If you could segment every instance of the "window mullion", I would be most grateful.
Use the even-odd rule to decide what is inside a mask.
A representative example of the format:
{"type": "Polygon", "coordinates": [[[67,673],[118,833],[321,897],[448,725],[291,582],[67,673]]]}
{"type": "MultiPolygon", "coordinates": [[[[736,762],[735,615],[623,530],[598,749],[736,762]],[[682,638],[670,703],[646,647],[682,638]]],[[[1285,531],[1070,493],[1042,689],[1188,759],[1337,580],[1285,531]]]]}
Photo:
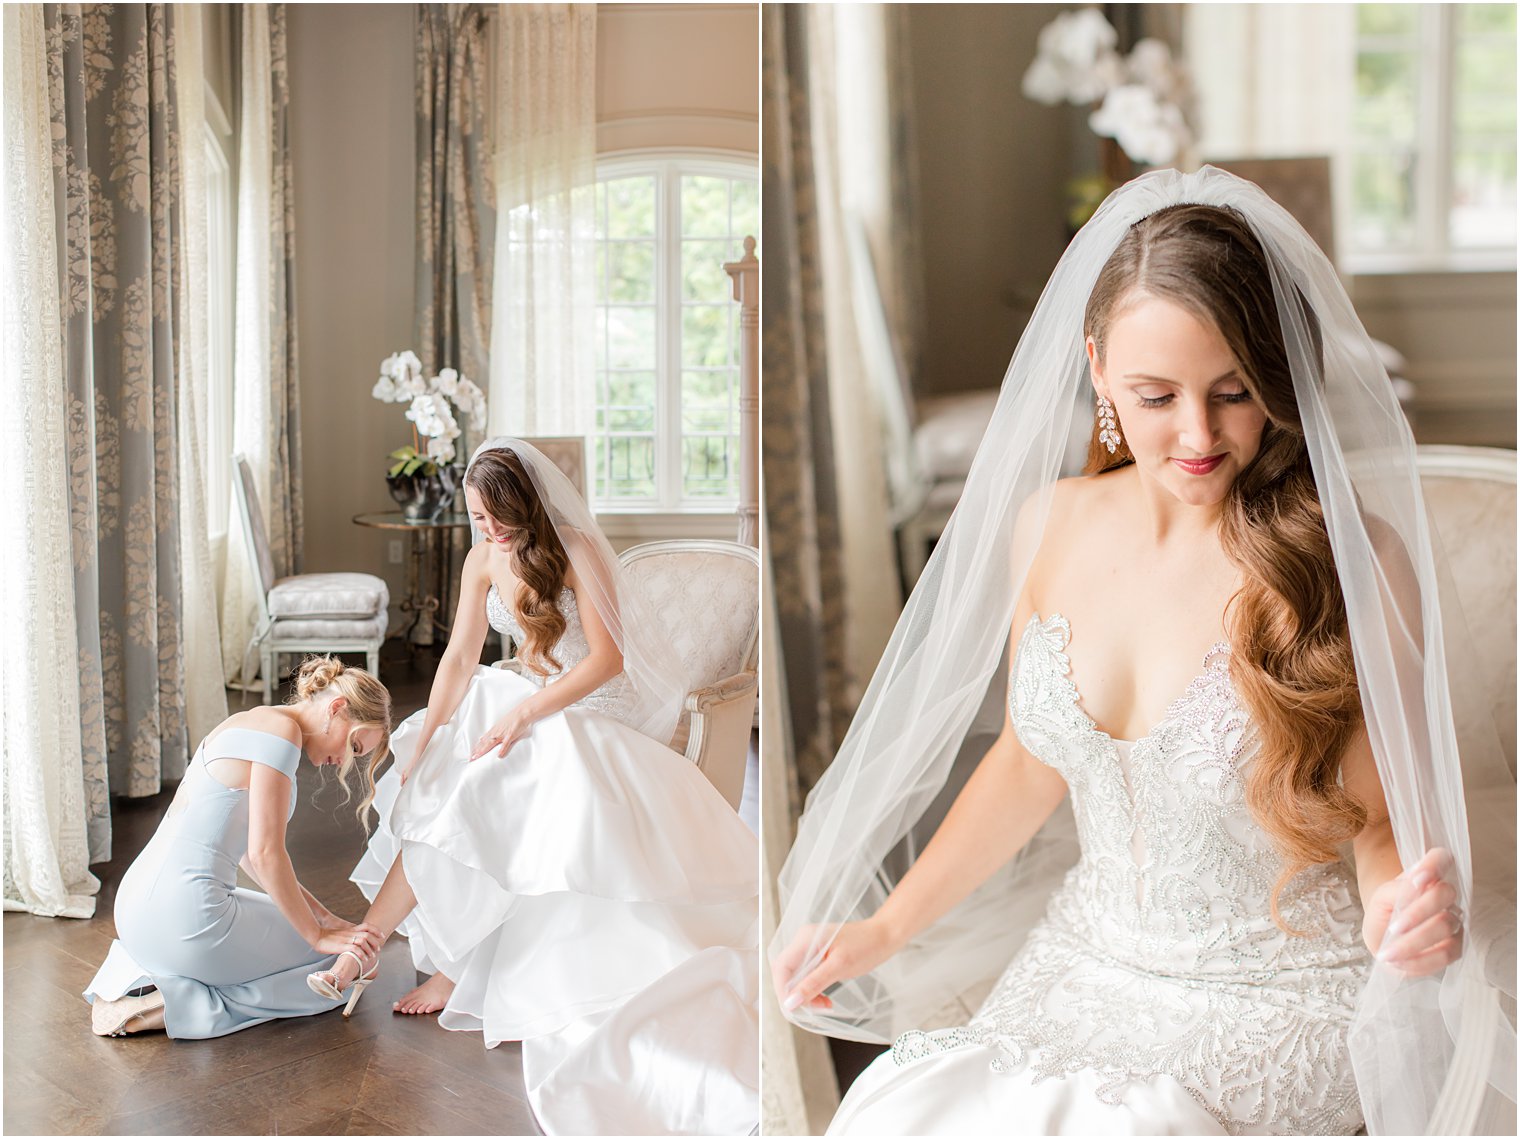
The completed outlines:
{"type": "Polygon", "coordinates": [[[676,163],[666,162],[661,165],[661,222],[663,229],[659,243],[664,262],[660,276],[663,344],[659,379],[660,405],[660,430],[657,451],[660,468],[659,497],[662,510],[679,511],[682,501],[681,457],[682,451],[681,426],[682,295],[681,288],[680,171],[676,163]]]}
{"type": "Polygon", "coordinates": [[[1417,135],[1417,242],[1420,255],[1431,258],[1442,257],[1447,247],[1446,220],[1449,216],[1451,185],[1451,145],[1453,61],[1454,53],[1451,34],[1454,28],[1453,6],[1445,4],[1423,4],[1420,8],[1422,26],[1420,72],[1423,78],[1417,104],[1420,118],[1417,135]]]}

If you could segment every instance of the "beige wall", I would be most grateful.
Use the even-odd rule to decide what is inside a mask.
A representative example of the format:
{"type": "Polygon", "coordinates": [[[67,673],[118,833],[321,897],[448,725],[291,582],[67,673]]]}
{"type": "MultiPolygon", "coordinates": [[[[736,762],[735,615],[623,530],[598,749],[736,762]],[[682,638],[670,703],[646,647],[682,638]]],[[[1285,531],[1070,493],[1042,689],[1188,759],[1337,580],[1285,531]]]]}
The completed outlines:
{"type": "Polygon", "coordinates": [[[598,7],[598,150],[604,153],[630,149],[690,147],[758,152],[759,14],[755,4],[603,4],[598,7]]]}
{"type": "Polygon", "coordinates": [[[1075,143],[1071,108],[1042,106],[1023,97],[1018,85],[1034,54],[1037,34],[1065,5],[918,5],[910,15],[911,88],[919,155],[918,179],[926,306],[921,371],[914,384],[923,394],[998,386],[1035,301],[1064,248],[1064,187],[1075,143]]]}
{"type": "Polygon", "coordinates": [[[383,479],[386,453],[410,439],[400,408],[375,401],[368,395],[383,357],[410,344],[413,334],[414,270],[414,154],[412,6],[399,4],[296,4],[287,8],[296,229],[296,284],[299,331],[305,522],[305,571],[353,570],[385,575],[399,601],[404,567],[386,562],[386,535],[351,523],[355,513],[395,509],[383,479]]]}
{"type": "MultiPolygon", "coordinates": [[[[415,285],[414,217],[413,18],[410,4],[298,4],[288,7],[303,441],[306,571],[355,570],[383,575],[398,602],[404,587],[404,566],[387,562],[388,534],[354,526],[354,513],[394,509],[383,480],[386,453],[410,439],[400,408],[375,402],[368,395],[382,357],[412,344],[415,285]]],[[[754,5],[602,5],[598,13],[598,111],[600,148],[699,147],[758,152],[758,17],[754,5]]],[[[621,546],[659,534],[631,533],[615,539],[621,546]]],[[[730,536],[734,523],[727,516],[718,521],[721,536],[730,536]]]]}

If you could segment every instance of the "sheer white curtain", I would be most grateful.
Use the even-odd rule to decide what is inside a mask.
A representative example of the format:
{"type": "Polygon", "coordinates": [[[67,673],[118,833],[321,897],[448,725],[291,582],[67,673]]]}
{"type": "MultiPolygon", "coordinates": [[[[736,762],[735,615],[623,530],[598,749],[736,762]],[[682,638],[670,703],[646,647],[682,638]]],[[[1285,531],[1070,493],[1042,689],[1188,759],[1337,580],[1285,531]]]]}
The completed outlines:
{"type": "Polygon", "coordinates": [[[869,364],[874,347],[866,314],[858,309],[856,276],[869,275],[894,315],[902,266],[889,187],[902,174],[891,110],[891,86],[897,79],[889,64],[893,21],[906,17],[885,5],[815,5],[807,8],[816,207],[819,232],[839,521],[850,615],[844,635],[855,699],[873,672],[903,606],[890,520],[893,513],[888,475],[908,456],[907,404],[869,364]],[[851,228],[864,235],[865,242],[849,240],[851,228]]]}
{"type": "Polygon", "coordinates": [[[184,286],[178,297],[180,337],[178,424],[180,509],[178,515],[183,607],[181,626],[185,668],[186,725],[189,743],[192,747],[227,715],[214,571],[210,546],[207,487],[208,384],[209,380],[207,171],[204,146],[205,122],[202,47],[202,12],[199,4],[183,4],[176,11],[177,68],[183,79],[176,86],[177,119],[184,144],[181,149],[183,262],[184,286]]]}
{"type": "MultiPolygon", "coordinates": [[[[1195,85],[1199,110],[1197,152],[1201,160],[1327,155],[1342,158],[1349,138],[1355,43],[1355,5],[1347,3],[1320,4],[1183,4],[1183,54],[1195,85]]],[[[1343,160],[1331,163],[1336,201],[1349,201],[1348,166],[1343,160]]]]}
{"type": "Polygon", "coordinates": [[[595,320],[594,308],[596,4],[505,5],[497,7],[496,132],[495,176],[497,217],[489,390],[489,434],[585,435],[593,428],[595,320]]]}
{"type": "Polygon", "coordinates": [[[51,916],[92,917],[99,883],[89,872],[79,698],[79,654],[73,586],[59,290],[53,185],[52,138],[42,5],[5,5],[3,11],[3,98],[5,161],[2,195],[4,257],[0,257],[3,346],[0,350],[0,394],[8,411],[0,419],[0,448],[15,459],[12,484],[0,498],[0,529],[10,540],[12,555],[0,559],[0,622],[5,630],[5,649],[0,654],[0,778],[3,782],[4,908],[51,916]]]}
{"type": "MultiPolygon", "coordinates": [[[[284,18],[282,5],[248,4],[241,10],[242,60],[234,333],[233,448],[249,460],[278,577],[294,572],[300,525],[298,409],[294,405],[294,319],[290,277],[293,241],[287,141],[283,134],[288,93],[285,83],[284,18]]],[[[257,624],[257,585],[241,525],[234,507],[229,514],[221,598],[222,661],[227,680],[249,679],[258,661],[248,649],[257,624]]],[[[230,456],[217,455],[211,461],[230,462],[230,456]]]]}

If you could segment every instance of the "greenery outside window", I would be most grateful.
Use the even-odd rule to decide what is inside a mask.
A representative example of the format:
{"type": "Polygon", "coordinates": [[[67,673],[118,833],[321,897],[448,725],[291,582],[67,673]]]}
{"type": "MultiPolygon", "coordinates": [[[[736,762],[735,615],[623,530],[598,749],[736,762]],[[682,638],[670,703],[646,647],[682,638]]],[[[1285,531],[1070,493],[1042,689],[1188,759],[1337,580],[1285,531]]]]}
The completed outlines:
{"type": "Polygon", "coordinates": [[[602,512],[728,512],[737,505],[739,481],[739,313],[723,263],[740,259],[745,235],[759,236],[758,173],[754,160],[691,154],[661,154],[605,159],[599,163],[596,196],[597,275],[596,418],[589,459],[594,504],[602,512]]]}

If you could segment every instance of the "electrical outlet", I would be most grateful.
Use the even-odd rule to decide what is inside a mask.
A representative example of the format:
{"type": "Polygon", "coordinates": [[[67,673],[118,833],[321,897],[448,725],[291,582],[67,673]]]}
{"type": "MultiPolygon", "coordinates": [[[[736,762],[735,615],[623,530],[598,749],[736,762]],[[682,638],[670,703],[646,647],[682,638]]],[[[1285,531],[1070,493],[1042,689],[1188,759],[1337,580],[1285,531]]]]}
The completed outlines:
{"type": "Polygon", "coordinates": [[[403,557],[403,542],[399,539],[393,539],[388,541],[388,560],[390,564],[401,564],[403,557]]]}

